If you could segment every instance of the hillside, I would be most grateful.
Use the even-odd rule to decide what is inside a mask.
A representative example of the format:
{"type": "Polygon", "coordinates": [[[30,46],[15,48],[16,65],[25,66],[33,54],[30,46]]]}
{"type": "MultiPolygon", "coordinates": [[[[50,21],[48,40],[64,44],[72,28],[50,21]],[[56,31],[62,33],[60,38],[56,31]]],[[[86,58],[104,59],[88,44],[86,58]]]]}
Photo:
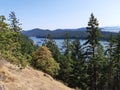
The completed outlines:
{"type": "Polygon", "coordinates": [[[0,90],[72,90],[61,83],[55,80],[50,76],[40,71],[34,70],[34,69],[30,67],[26,67],[25,69],[20,69],[20,68],[16,66],[11,64],[4,60],[0,60],[0,90]]]}
{"type": "MultiPolygon", "coordinates": [[[[22,31],[23,34],[29,37],[33,37],[46,38],[46,37],[49,33],[54,39],[64,39],[66,36],[66,32],[70,37],[71,38],[76,38],[76,36],[80,38],[81,39],[86,39],[87,35],[86,30],[85,28],[71,29],[63,29],[49,30],[47,28],[47,30],[37,28],[30,30],[26,31],[22,31]]],[[[109,27],[104,27],[106,28],[101,28],[101,32],[103,36],[101,39],[108,40],[111,34],[114,36],[117,36],[117,32],[115,32],[115,30],[118,31],[118,28],[112,27],[107,28],[109,27]]]]}

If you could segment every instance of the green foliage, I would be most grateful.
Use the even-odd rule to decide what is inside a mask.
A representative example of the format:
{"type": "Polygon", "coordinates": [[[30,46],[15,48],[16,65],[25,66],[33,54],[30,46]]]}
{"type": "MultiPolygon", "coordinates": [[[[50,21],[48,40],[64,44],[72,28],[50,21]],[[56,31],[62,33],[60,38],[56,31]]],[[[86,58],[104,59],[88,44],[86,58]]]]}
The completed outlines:
{"type": "Polygon", "coordinates": [[[68,33],[65,34],[66,38],[64,40],[62,48],[65,50],[64,53],[65,56],[70,57],[71,57],[71,41],[69,37],[68,33]]]}
{"type": "Polygon", "coordinates": [[[70,77],[73,70],[72,65],[73,67],[73,63],[71,58],[67,56],[61,55],[60,58],[60,63],[59,61],[60,65],[59,76],[58,74],[57,78],[64,81],[64,83],[69,85],[70,82],[71,84],[70,77]]]}
{"type": "MultiPolygon", "coordinates": [[[[90,21],[89,19],[87,30],[88,35],[87,40],[85,44],[81,45],[79,39],[71,40],[70,39],[68,34],[66,34],[66,37],[63,43],[63,47],[64,53],[60,53],[60,52],[54,40],[49,36],[44,44],[44,46],[48,47],[51,52],[51,54],[47,54],[40,51],[44,51],[45,50],[41,50],[35,51],[38,53],[34,53],[34,59],[32,63],[33,65],[34,66],[44,71],[49,73],[55,70],[46,70],[50,68],[48,68],[45,60],[51,60],[51,55],[52,53],[53,57],[59,64],[60,69],[58,71],[58,75],[55,77],[60,80],[61,80],[67,85],[73,88],[84,90],[119,90],[120,80],[120,38],[120,34],[118,34],[117,38],[113,39],[111,35],[111,39],[107,48],[103,49],[103,47],[99,42],[99,40],[101,36],[98,22],[96,18],[95,18],[93,14],[91,14],[90,21]],[[40,53],[44,53],[45,54],[40,54],[40,53]],[[45,58],[48,57],[50,58],[45,58]]],[[[52,72],[51,76],[53,74],[52,72]]]]}
{"type": "Polygon", "coordinates": [[[112,60],[113,66],[113,71],[114,69],[113,75],[114,73],[113,77],[113,81],[114,83],[113,88],[115,88],[115,90],[119,90],[120,88],[120,32],[119,32],[117,37],[114,43],[113,56],[112,55],[113,59],[113,62],[112,60]]]}
{"type": "Polygon", "coordinates": [[[91,14],[90,21],[89,19],[87,30],[88,35],[86,43],[82,45],[77,37],[75,40],[70,40],[69,36],[70,35],[66,34],[66,38],[63,43],[63,47],[64,53],[63,52],[61,53],[56,43],[51,37],[49,34],[47,38],[45,43],[44,42],[42,47],[39,48],[33,44],[33,41],[28,38],[29,37],[23,36],[20,32],[21,28],[18,26],[20,25],[19,21],[16,17],[15,13],[11,11],[9,22],[10,20],[10,24],[6,24],[6,19],[2,14],[0,17],[0,59],[5,59],[12,63],[17,65],[21,67],[24,67],[29,64],[36,68],[45,72],[53,76],[57,79],[62,80],[64,83],[73,88],[76,88],[76,90],[119,90],[120,88],[120,32],[116,38],[115,38],[111,35],[108,46],[104,50],[102,45],[99,42],[99,38],[101,37],[100,30],[98,26],[99,25],[97,19],[93,16],[95,15],[91,14]]]}
{"type": "Polygon", "coordinates": [[[49,34],[47,37],[47,38],[43,44],[43,46],[44,46],[48,47],[51,52],[54,59],[59,63],[60,61],[60,56],[61,54],[57,45],[56,44],[56,43],[49,34]]]}
{"type": "Polygon", "coordinates": [[[92,55],[93,58],[95,53],[96,52],[94,52],[96,47],[97,47],[98,44],[99,46],[99,39],[101,36],[100,30],[98,26],[99,25],[97,20],[94,16],[92,13],[90,19],[88,23],[88,27],[86,28],[87,30],[88,35],[87,40],[85,44],[88,44],[87,49],[89,50],[87,52],[92,55]]]}
{"type": "Polygon", "coordinates": [[[28,62],[27,62],[25,57],[20,53],[19,52],[13,53],[12,52],[3,50],[2,52],[1,50],[1,54],[2,58],[3,58],[9,61],[10,63],[15,64],[21,67],[25,68],[28,64],[28,62]]]}
{"type": "Polygon", "coordinates": [[[101,37],[100,30],[98,26],[99,26],[97,19],[95,18],[93,14],[91,14],[90,21],[89,19],[87,30],[88,35],[87,40],[85,44],[86,45],[87,43],[86,49],[88,50],[86,51],[88,66],[87,64],[88,70],[87,68],[88,79],[87,83],[89,88],[89,90],[96,90],[100,87],[98,87],[100,82],[101,81],[99,81],[102,75],[102,72],[101,71],[103,66],[101,65],[103,65],[104,57],[103,49],[99,42],[99,38],[101,37]]]}
{"type": "Polygon", "coordinates": [[[84,89],[86,89],[87,85],[86,83],[86,79],[88,75],[87,76],[86,66],[85,62],[87,62],[85,60],[83,48],[81,44],[80,45],[80,41],[77,37],[75,40],[71,41],[71,58],[73,62],[72,65],[73,63],[72,70],[73,68],[70,78],[71,78],[71,82],[70,80],[71,83],[69,83],[71,87],[78,87],[84,89]],[[73,82],[75,83],[73,85],[72,81],[73,82]]]}
{"type": "Polygon", "coordinates": [[[26,60],[31,64],[32,58],[32,52],[36,50],[38,47],[37,46],[33,44],[33,41],[29,39],[29,38],[25,36],[20,33],[21,34],[18,34],[17,38],[18,36],[18,42],[20,45],[19,51],[24,57],[25,55],[26,60]]]}
{"type": "Polygon", "coordinates": [[[19,31],[20,30],[19,23],[15,15],[16,14],[12,12],[10,15],[10,21],[11,19],[10,25],[5,22],[6,18],[4,16],[0,16],[0,46],[1,58],[5,58],[6,59],[10,62],[14,64],[17,64],[18,66],[25,67],[27,65],[28,65],[32,58],[30,54],[36,49],[36,47],[31,40],[21,34],[19,31]]]}
{"type": "Polygon", "coordinates": [[[59,64],[54,60],[51,53],[47,47],[43,46],[41,47],[33,53],[34,60],[33,61],[34,67],[35,67],[46,72],[47,73],[53,76],[58,74],[58,72],[60,68],[59,69],[59,64]]]}
{"type": "Polygon", "coordinates": [[[9,19],[8,19],[10,22],[10,26],[12,31],[16,32],[20,32],[21,28],[20,25],[22,24],[19,23],[19,19],[17,19],[17,18],[14,11],[12,11],[9,15],[9,19]]]}
{"type": "Polygon", "coordinates": [[[71,42],[71,58],[76,61],[77,61],[84,58],[83,56],[84,52],[82,48],[82,46],[80,42],[80,39],[77,38],[75,39],[71,42]]]}

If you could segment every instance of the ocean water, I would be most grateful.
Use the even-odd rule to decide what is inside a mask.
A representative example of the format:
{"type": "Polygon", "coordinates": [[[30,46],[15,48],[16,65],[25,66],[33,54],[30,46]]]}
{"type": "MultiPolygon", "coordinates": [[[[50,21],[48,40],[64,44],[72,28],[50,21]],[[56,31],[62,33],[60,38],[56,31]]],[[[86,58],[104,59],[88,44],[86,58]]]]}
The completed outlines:
{"type": "MultiPolygon", "coordinates": [[[[39,45],[37,46],[42,46],[42,43],[45,42],[45,38],[41,38],[31,37],[29,38],[31,39],[35,42],[33,43],[39,45]]],[[[62,47],[62,46],[64,39],[54,39],[60,50],[62,47]]],[[[101,41],[99,42],[103,45],[104,49],[107,47],[108,43],[107,41],[101,41]]],[[[87,41],[85,40],[80,40],[81,45],[85,43],[87,41]]]]}

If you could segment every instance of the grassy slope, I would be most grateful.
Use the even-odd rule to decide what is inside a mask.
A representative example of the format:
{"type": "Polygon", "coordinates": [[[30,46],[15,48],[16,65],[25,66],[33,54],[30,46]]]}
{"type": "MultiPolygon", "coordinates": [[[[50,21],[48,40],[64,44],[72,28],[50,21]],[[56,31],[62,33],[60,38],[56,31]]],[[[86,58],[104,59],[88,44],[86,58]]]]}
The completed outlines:
{"type": "Polygon", "coordinates": [[[40,71],[34,70],[34,69],[30,67],[26,67],[25,69],[20,69],[20,68],[16,66],[11,64],[4,60],[0,60],[0,86],[0,90],[2,90],[1,88],[4,88],[6,90],[71,90],[73,89],[69,88],[63,84],[55,80],[50,76],[40,71]]]}

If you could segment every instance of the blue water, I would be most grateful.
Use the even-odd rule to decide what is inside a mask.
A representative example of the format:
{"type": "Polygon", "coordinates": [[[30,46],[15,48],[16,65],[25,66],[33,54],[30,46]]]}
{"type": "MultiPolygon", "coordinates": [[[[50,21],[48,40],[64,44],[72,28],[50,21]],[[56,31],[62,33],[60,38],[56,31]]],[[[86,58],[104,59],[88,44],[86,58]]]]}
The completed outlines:
{"type": "MultiPolygon", "coordinates": [[[[31,37],[29,38],[31,39],[35,42],[33,43],[36,44],[39,46],[43,45],[42,44],[45,40],[45,38],[41,38],[31,37]]],[[[62,46],[64,39],[54,39],[56,43],[61,50],[62,46]]],[[[108,42],[106,41],[100,41],[100,42],[103,46],[105,49],[108,44],[108,42]]],[[[80,40],[81,45],[87,41],[85,40],[80,40]]]]}

